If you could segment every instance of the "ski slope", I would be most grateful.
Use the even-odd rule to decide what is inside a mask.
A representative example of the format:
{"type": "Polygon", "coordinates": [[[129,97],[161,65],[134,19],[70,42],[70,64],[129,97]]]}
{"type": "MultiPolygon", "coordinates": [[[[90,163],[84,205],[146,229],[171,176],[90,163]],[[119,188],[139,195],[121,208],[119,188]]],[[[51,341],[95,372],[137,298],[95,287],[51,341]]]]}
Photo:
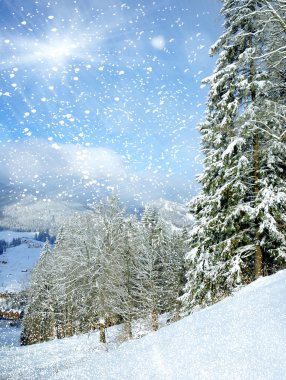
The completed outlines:
{"type": "MultiPolygon", "coordinates": [[[[148,335],[141,339],[125,342],[118,347],[115,343],[103,347],[97,343],[98,337],[96,333],[49,342],[26,347],[3,349],[0,353],[0,379],[72,379],[123,380],[208,380],[239,379],[281,380],[286,378],[286,271],[282,271],[272,276],[259,279],[235,294],[212,306],[148,335]]],[[[115,331],[118,327],[108,330],[109,341],[114,341],[115,331]]]]}

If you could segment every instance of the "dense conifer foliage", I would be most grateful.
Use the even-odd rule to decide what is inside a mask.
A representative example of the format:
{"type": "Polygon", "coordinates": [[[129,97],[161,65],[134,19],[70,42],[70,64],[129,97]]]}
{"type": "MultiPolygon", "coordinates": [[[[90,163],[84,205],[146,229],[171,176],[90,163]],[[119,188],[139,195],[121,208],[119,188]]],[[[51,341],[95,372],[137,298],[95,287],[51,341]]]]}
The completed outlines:
{"type": "Polygon", "coordinates": [[[286,152],[285,136],[286,116],[285,91],[285,61],[286,57],[285,44],[285,24],[286,18],[285,1],[234,0],[224,0],[222,10],[225,20],[225,31],[211,50],[211,54],[219,54],[214,72],[205,82],[210,86],[207,108],[206,121],[200,126],[205,169],[199,179],[202,189],[200,193],[190,204],[190,209],[197,221],[192,231],[190,240],[191,250],[187,257],[188,265],[188,281],[183,299],[188,311],[199,304],[208,304],[214,302],[240,285],[248,282],[262,275],[273,273],[285,263],[286,253],[286,152]]]}

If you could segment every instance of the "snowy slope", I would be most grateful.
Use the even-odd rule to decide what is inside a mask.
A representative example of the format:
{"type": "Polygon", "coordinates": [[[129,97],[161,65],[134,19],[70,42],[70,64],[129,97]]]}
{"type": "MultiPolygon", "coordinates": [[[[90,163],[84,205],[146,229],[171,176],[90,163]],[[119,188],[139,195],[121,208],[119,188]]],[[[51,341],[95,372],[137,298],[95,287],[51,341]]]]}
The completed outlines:
{"type": "Polygon", "coordinates": [[[33,239],[35,235],[35,232],[20,232],[8,230],[3,230],[1,231],[0,232],[0,240],[4,240],[9,243],[12,242],[13,238],[17,239],[18,238],[26,238],[33,239]]]}
{"type": "Polygon", "coordinates": [[[109,347],[109,352],[104,352],[96,342],[97,334],[93,334],[40,344],[28,347],[5,349],[0,353],[0,379],[64,379],[149,380],[170,380],[241,379],[280,380],[286,378],[286,271],[281,271],[275,275],[257,280],[234,295],[215,305],[140,339],[124,343],[119,348],[109,347]]]}
{"type": "MultiPolygon", "coordinates": [[[[0,256],[0,293],[9,292],[17,292],[23,289],[26,285],[32,269],[38,260],[43,243],[32,239],[27,239],[27,241],[16,247],[7,248],[9,249],[0,256]]],[[[21,233],[16,233],[9,231],[1,231],[0,240],[2,235],[4,239],[11,238],[11,240],[15,237],[25,237],[30,234],[25,232],[21,233]]]]}
{"type": "MultiPolygon", "coordinates": [[[[0,347],[8,346],[20,346],[20,339],[21,329],[20,322],[16,322],[11,325],[11,321],[3,319],[0,319],[0,347]]],[[[0,369],[1,367],[1,349],[0,351],[0,369]]],[[[0,379],[2,380],[2,377],[0,372],[0,379]]]]}

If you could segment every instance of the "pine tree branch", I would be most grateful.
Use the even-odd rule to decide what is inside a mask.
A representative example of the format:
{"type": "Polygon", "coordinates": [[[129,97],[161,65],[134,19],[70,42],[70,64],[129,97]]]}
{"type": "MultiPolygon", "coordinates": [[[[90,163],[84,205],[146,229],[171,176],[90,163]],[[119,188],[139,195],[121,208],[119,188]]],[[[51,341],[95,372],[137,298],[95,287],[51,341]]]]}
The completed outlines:
{"type": "MultiPolygon", "coordinates": [[[[263,1],[266,5],[270,11],[271,13],[274,17],[279,23],[286,34],[286,23],[282,18],[277,12],[272,5],[273,4],[270,4],[268,0],[263,0],[263,1]]],[[[279,2],[284,4],[284,2],[281,1],[279,2]]]]}

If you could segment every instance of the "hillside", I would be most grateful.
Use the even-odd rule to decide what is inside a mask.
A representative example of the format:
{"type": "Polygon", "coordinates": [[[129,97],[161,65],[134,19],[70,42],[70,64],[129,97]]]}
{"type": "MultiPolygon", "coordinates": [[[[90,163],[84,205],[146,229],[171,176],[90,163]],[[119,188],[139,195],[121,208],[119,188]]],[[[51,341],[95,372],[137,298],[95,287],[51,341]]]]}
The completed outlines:
{"type": "MultiPolygon", "coordinates": [[[[8,243],[11,243],[13,239],[21,239],[22,242],[19,246],[7,248],[6,252],[0,255],[0,293],[17,293],[25,289],[27,286],[32,269],[38,260],[43,243],[33,239],[35,232],[19,232],[7,230],[4,230],[0,232],[0,240],[4,240],[8,243]]],[[[11,325],[9,320],[0,319],[0,347],[11,346],[19,346],[20,342],[20,324],[18,323],[11,325]]],[[[5,298],[0,296],[0,311],[14,309],[16,305],[5,298]]],[[[0,380],[4,379],[2,376],[0,370],[0,380]]],[[[19,310],[18,305],[15,309],[19,310]]]]}
{"type": "Polygon", "coordinates": [[[8,248],[7,251],[0,255],[0,293],[11,292],[18,292],[27,286],[28,279],[32,269],[38,260],[43,243],[35,240],[32,237],[36,234],[32,232],[17,232],[5,230],[6,231],[0,231],[0,240],[4,240],[10,243],[13,238],[22,238],[22,244],[18,246],[8,248]]]}
{"type": "Polygon", "coordinates": [[[51,234],[56,234],[57,230],[66,218],[77,213],[87,212],[87,210],[83,205],[73,202],[62,201],[54,199],[47,199],[35,201],[33,197],[28,196],[17,203],[10,204],[4,207],[0,221],[0,225],[5,228],[20,228],[24,230],[42,231],[49,230],[51,234]]]}
{"type": "MultiPolygon", "coordinates": [[[[26,197],[19,202],[7,205],[3,208],[0,220],[0,225],[5,228],[18,228],[35,231],[48,230],[52,234],[56,234],[59,227],[65,219],[73,215],[91,211],[88,207],[76,202],[70,202],[58,200],[39,200],[35,201],[32,197],[26,197]]],[[[147,206],[156,209],[160,217],[171,227],[175,230],[181,229],[184,227],[189,228],[194,224],[194,219],[189,213],[187,207],[183,204],[161,198],[156,201],[147,203],[147,206]]],[[[134,214],[134,208],[133,206],[126,209],[127,214],[134,214]]],[[[139,208],[138,215],[142,214],[144,208],[139,208]]]]}
{"type": "MultiPolygon", "coordinates": [[[[50,342],[27,347],[3,349],[1,353],[2,363],[0,367],[2,375],[1,379],[91,379],[121,380],[133,379],[168,380],[213,379],[258,379],[269,380],[285,378],[286,368],[286,271],[281,271],[275,275],[257,280],[234,295],[206,309],[195,313],[191,316],[138,340],[127,342],[116,348],[115,344],[109,344],[107,353],[97,342],[97,333],[50,342]]],[[[108,331],[109,341],[113,339],[114,329],[108,331]]]]}

